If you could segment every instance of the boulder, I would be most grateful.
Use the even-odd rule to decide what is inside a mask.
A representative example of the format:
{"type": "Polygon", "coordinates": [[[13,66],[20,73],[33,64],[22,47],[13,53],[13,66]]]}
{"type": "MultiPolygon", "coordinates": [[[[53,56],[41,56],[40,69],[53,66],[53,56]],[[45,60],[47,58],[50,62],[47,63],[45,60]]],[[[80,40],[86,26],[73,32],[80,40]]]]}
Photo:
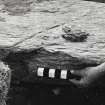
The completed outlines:
{"type": "Polygon", "coordinates": [[[42,1],[36,1],[28,0],[24,1],[20,0],[19,1],[11,0],[10,1],[4,0],[5,1],[1,1],[0,9],[1,7],[0,15],[1,19],[0,24],[0,51],[2,56],[1,59],[5,59],[5,60],[9,58],[9,62],[13,62],[16,65],[18,61],[20,63],[19,59],[21,59],[27,66],[28,64],[28,70],[26,70],[30,72],[35,72],[36,68],[36,65],[41,66],[48,66],[49,68],[62,69],[80,69],[89,66],[95,66],[100,64],[104,62],[105,60],[105,55],[104,44],[105,40],[104,31],[104,8],[105,4],[103,3],[94,2],[90,1],[74,0],[73,1],[69,0],[64,1],[64,0],[42,1]],[[88,34],[88,35],[85,41],[74,42],[66,39],[61,35],[66,34],[64,30],[66,26],[67,27],[70,28],[73,34],[78,34],[77,30],[79,33],[88,34]],[[27,7],[28,9],[30,11],[27,11],[27,7]],[[14,56],[16,57],[11,57],[14,56]]]}
{"type": "Polygon", "coordinates": [[[0,105],[6,105],[6,101],[5,103],[7,95],[9,87],[10,87],[11,73],[11,71],[9,67],[7,66],[9,65],[4,64],[1,60],[0,63],[0,105]]]}
{"type": "MultiPolygon", "coordinates": [[[[105,16],[104,14],[105,4],[103,3],[93,1],[79,0],[24,0],[0,0],[0,58],[2,61],[7,63],[13,72],[12,82],[19,85],[19,82],[25,82],[34,83],[38,81],[38,79],[36,76],[37,67],[46,67],[56,69],[65,69],[69,70],[73,69],[78,70],[87,67],[95,66],[105,62],[105,34],[104,36],[105,30],[105,16]],[[84,41],[79,40],[74,40],[75,38],[79,38],[79,35],[83,35],[86,34],[87,36],[84,41]],[[68,39],[69,36],[69,41],[68,39]]],[[[60,83],[56,81],[57,84],[60,83]]]]}

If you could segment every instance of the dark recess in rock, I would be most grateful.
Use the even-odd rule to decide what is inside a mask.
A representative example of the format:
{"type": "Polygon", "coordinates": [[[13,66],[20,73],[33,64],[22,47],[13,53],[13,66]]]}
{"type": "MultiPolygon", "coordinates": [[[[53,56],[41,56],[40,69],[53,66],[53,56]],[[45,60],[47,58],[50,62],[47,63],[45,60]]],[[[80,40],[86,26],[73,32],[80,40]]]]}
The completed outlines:
{"type": "MultiPolygon", "coordinates": [[[[90,64],[83,61],[84,60],[79,60],[79,59],[66,54],[62,52],[56,52],[52,53],[47,51],[43,49],[36,49],[38,50],[34,50],[29,52],[18,52],[16,53],[12,52],[5,58],[4,59],[5,62],[9,65],[12,70],[12,82],[14,83],[18,83],[19,81],[28,82],[32,83],[37,82],[36,71],[38,66],[45,67],[47,67],[57,69],[66,69],[68,70],[73,69],[78,70],[82,69],[86,67],[92,66],[96,66],[97,64],[93,62],[94,63],[90,63],[90,64]]],[[[56,83],[60,83],[59,81],[56,83]]],[[[46,81],[46,80],[47,79],[43,80],[46,81]]],[[[62,81],[61,82],[62,84],[62,81]]]]}

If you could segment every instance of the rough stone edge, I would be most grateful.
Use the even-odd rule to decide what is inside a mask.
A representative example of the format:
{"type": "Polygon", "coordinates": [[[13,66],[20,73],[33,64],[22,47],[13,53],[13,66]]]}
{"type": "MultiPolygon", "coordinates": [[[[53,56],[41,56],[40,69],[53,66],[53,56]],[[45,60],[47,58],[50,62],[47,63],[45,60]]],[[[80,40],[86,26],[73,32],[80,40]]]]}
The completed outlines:
{"type": "Polygon", "coordinates": [[[10,85],[11,75],[11,71],[9,67],[8,68],[8,64],[7,66],[3,61],[0,61],[0,92],[1,90],[0,97],[0,105],[6,105],[7,96],[10,85]]]}

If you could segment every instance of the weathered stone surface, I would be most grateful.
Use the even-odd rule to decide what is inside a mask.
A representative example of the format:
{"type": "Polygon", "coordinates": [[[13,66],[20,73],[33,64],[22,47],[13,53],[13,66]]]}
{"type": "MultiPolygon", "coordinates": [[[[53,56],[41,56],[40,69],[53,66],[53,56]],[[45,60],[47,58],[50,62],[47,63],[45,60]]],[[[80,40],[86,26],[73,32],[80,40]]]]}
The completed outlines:
{"type": "Polygon", "coordinates": [[[6,104],[5,100],[6,102],[6,98],[8,91],[8,90],[10,86],[11,75],[11,71],[8,66],[1,61],[0,62],[0,105],[6,105],[6,104]]]}
{"type": "MultiPolygon", "coordinates": [[[[12,79],[15,84],[19,85],[19,82],[30,82],[28,83],[34,82],[37,80],[36,75],[37,66],[47,67],[52,68],[59,69],[57,68],[64,69],[79,69],[84,68],[88,66],[94,66],[99,64],[103,62],[105,62],[105,34],[104,36],[105,30],[105,11],[104,13],[105,8],[105,4],[97,2],[80,0],[24,0],[0,0],[0,59],[7,63],[13,71],[12,70],[13,75],[12,79]],[[75,30],[81,30],[81,32],[85,32],[89,34],[85,42],[73,42],[65,40],[61,35],[66,33],[61,29],[66,26],[70,27],[75,33],[75,30]]],[[[58,81],[56,81],[56,83],[61,83],[58,81]]]]}
{"type": "Polygon", "coordinates": [[[50,68],[73,69],[77,69],[84,68],[84,67],[97,65],[105,61],[105,52],[104,45],[105,41],[104,28],[105,24],[104,23],[105,19],[104,12],[105,4],[103,3],[95,2],[91,1],[75,0],[65,0],[67,1],[62,0],[44,1],[28,0],[24,1],[20,0],[16,1],[17,0],[3,0],[5,1],[1,1],[0,9],[0,19],[1,17],[0,26],[0,49],[1,58],[2,60],[5,56],[6,57],[5,61],[8,62],[13,69],[19,71],[19,70],[23,72],[21,68],[26,68],[27,65],[28,69],[26,74],[36,72],[36,67],[39,66],[47,66],[50,68]],[[75,33],[75,30],[79,30],[82,32],[88,33],[89,35],[86,40],[87,41],[81,42],[73,42],[65,40],[62,36],[62,34],[65,34],[63,29],[65,26],[70,27],[75,33]],[[24,67],[20,67],[22,61],[24,67]],[[18,65],[18,67],[15,66],[18,65]]]}
{"type": "Polygon", "coordinates": [[[90,1],[74,0],[73,1],[69,0],[64,1],[64,0],[45,1],[38,3],[34,1],[25,1],[27,2],[18,1],[18,3],[13,1],[6,4],[6,0],[2,2],[0,15],[1,19],[0,26],[0,47],[6,49],[4,48],[9,48],[16,52],[19,51],[27,50],[27,51],[36,49],[40,48],[44,48],[46,51],[53,52],[59,51],[67,54],[71,56],[76,57],[79,59],[83,59],[87,61],[93,61],[97,63],[101,63],[105,61],[105,55],[104,44],[105,40],[104,33],[104,10],[105,4],[103,3],[94,2],[90,1]],[[79,29],[86,32],[90,34],[86,42],[73,43],[67,41],[61,37],[61,34],[63,34],[62,28],[65,24],[69,25],[73,30],[75,29],[79,29]],[[30,11],[26,12],[24,12],[23,7],[26,8],[30,8],[30,11]],[[13,14],[16,13],[18,9],[21,8],[21,9],[17,14],[13,14]],[[30,7],[24,7],[24,5],[28,5],[30,7]],[[22,7],[18,6],[20,2],[22,7]],[[14,7],[15,9],[17,5],[17,9],[15,10],[14,7]]]}
{"type": "MultiPolygon", "coordinates": [[[[29,0],[23,1],[22,0],[16,1],[15,0],[9,1],[6,0],[2,2],[0,14],[1,18],[0,27],[0,43],[1,53],[4,57],[6,56],[5,60],[4,61],[8,63],[13,70],[18,72],[18,73],[22,75],[15,77],[26,81],[26,78],[31,81],[29,73],[31,74],[31,77],[35,78],[34,72],[35,74],[36,72],[37,66],[41,66],[44,67],[46,66],[50,68],[61,69],[80,69],[89,66],[94,66],[99,64],[105,61],[105,52],[104,45],[105,41],[104,28],[104,19],[105,21],[104,10],[105,4],[103,3],[95,2],[91,1],[75,0],[69,0],[63,1],[65,0],[41,1],[31,1],[33,0],[27,1],[29,0]],[[66,27],[70,27],[72,31],[80,30],[82,32],[88,33],[89,35],[86,40],[87,41],[81,42],[73,42],[65,40],[62,36],[62,34],[65,34],[63,28],[66,27]],[[28,7],[29,11],[26,11],[28,7]]],[[[2,56],[1,59],[3,59],[2,56]]]]}

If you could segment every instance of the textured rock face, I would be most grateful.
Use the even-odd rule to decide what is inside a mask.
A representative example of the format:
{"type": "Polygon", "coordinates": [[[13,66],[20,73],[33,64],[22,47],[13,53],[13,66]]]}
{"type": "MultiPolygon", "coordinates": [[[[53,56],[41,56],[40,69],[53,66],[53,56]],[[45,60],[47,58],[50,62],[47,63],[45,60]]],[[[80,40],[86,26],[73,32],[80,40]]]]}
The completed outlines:
{"type": "Polygon", "coordinates": [[[4,64],[4,63],[0,61],[0,105],[6,105],[6,104],[5,100],[6,102],[6,98],[8,91],[8,90],[10,86],[11,72],[8,66],[4,64]]]}
{"type": "Polygon", "coordinates": [[[29,70],[27,71],[32,71],[37,68],[32,66],[32,65],[36,66],[37,65],[46,66],[54,68],[68,69],[73,68],[78,69],[84,67],[97,65],[105,61],[105,53],[104,44],[105,40],[104,29],[104,10],[105,4],[103,3],[89,1],[75,0],[68,0],[64,1],[64,0],[43,1],[25,0],[26,1],[18,0],[19,1],[14,0],[10,1],[4,0],[5,1],[1,1],[0,9],[1,7],[0,15],[1,19],[0,24],[0,41],[1,55],[1,59],[5,58],[6,56],[6,59],[10,58],[9,62],[13,62],[14,65],[16,65],[15,61],[19,62],[19,60],[16,60],[18,54],[18,58],[22,60],[27,65],[28,63],[29,70]],[[63,30],[65,26],[70,27],[73,33],[78,30],[85,33],[89,34],[84,42],[72,42],[62,37],[63,34],[65,34],[64,30],[63,30]],[[16,56],[13,59],[12,54],[16,56]],[[25,52],[26,56],[24,57],[23,58],[25,52]]]}
{"type": "Polygon", "coordinates": [[[52,53],[53,52],[58,52],[56,51],[62,52],[71,56],[88,61],[93,61],[98,64],[104,62],[105,57],[103,56],[105,55],[104,48],[104,38],[105,40],[104,33],[104,8],[105,4],[104,3],[100,3],[89,1],[75,0],[73,1],[69,0],[65,1],[61,0],[56,1],[45,1],[37,3],[34,1],[23,1],[25,2],[19,1],[17,2],[14,0],[11,2],[7,1],[9,2],[4,1],[1,6],[1,10],[0,14],[1,19],[0,26],[0,45],[3,49],[7,48],[11,49],[16,52],[18,51],[22,51],[26,50],[29,51],[37,49],[42,48],[52,53]],[[63,38],[62,37],[63,32],[62,29],[66,24],[72,28],[72,30],[80,30],[84,32],[86,32],[90,34],[87,39],[86,42],[83,42],[75,43],[67,41],[63,38]],[[24,12],[23,7],[26,8],[24,5],[28,5],[30,9],[30,11],[26,12],[24,12]],[[19,5],[20,2],[21,6],[22,6],[21,10],[18,9],[19,5]],[[15,7],[17,6],[18,14],[13,7],[17,8],[15,7]],[[15,10],[16,14],[13,14],[15,10]]]}
{"type": "Polygon", "coordinates": [[[13,80],[35,82],[37,79],[35,75],[37,67],[38,66],[46,67],[57,69],[79,69],[84,68],[88,66],[94,66],[102,63],[105,62],[105,34],[104,36],[105,30],[105,3],[96,2],[92,1],[74,0],[18,0],[4,0],[2,1],[0,0],[0,59],[6,62],[10,67],[13,71],[14,75],[13,76],[13,80]],[[85,33],[89,34],[85,41],[81,42],[72,42],[62,37],[63,34],[65,34],[64,30],[63,30],[65,26],[70,27],[73,33],[78,30],[85,33]]]}

